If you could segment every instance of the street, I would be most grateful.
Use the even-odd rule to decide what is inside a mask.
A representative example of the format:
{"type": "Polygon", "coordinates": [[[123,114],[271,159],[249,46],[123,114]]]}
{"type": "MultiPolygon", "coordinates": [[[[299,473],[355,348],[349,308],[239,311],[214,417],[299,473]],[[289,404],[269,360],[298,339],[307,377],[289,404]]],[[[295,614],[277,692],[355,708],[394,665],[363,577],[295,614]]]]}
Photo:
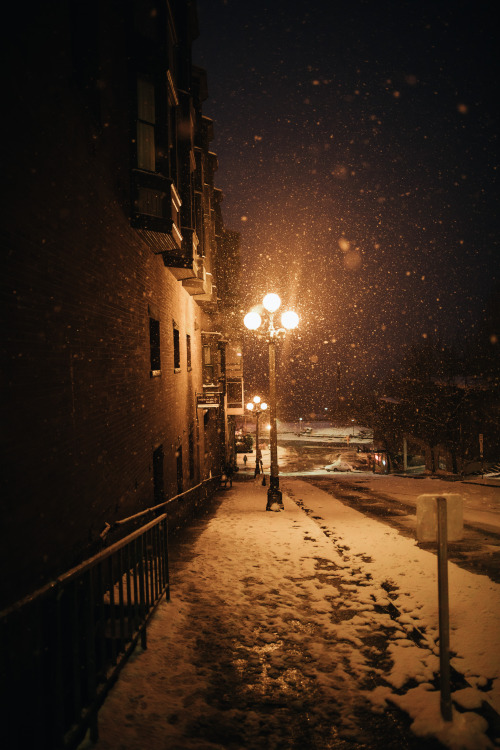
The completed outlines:
{"type": "MultiPolygon", "coordinates": [[[[416,497],[434,490],[439,485],[423,474],[405,477],[387,476],[375,476],[368,470],[367,453],[357,453],[356,445],[345,446],[312,443],[307,438],[291,440],[287,437],[278,439],[280,472],[282,477],[298,476],[330,494],[343,503],[395,529],[403,536],[415,538],[416,520],[416,497]],[[352,472],[334,472],[324,470],[336,458],[354,467],[352,472]]],[[[486,575],[494,582],[500,582],[500,486],[450,481],[444,487],[446,492],[468,493],[465,499],[466,514],[463,540],[449,544],[449,560],[469,571],[486,575]]],[[[263,450],[264,470],[268,471],[269,459],[268,451],[263,450]]],[[[251,470],[254,465],[254,455],[249,453],[247,465],[251,470]]],[[[422,548],[432,550],[433,544],[421,543],[422,548]]],[[[443,485],[439,482],[441,492],[443,485]]]]}
{"type": "MultiPolygon", "coordinates": [[[[380,521],[396,529],[404,536],[415,537],[415,507],[373,490],[332,476],[322,477],[304,478],[316,486],[335,496],[339,500],[370,517],[380,521]]],[[[470,571],[487,575],[494,582],[500,582],[500,535],[466,525],[464,531],[464,537],[460,542],[449,543],[448,548],[449,560],[470,571]]],[[[424,549],[432,549],[433,544],[420,543],[424,549]]]]}

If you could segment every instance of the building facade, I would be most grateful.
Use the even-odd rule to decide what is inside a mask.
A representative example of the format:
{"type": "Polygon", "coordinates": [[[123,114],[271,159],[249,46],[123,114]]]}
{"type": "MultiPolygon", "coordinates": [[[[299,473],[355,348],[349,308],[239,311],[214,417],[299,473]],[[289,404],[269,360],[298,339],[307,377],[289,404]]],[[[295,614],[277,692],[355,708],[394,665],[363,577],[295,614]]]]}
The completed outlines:
{"type": "Polygon", "coordinates": [[[196,4],[187,0],[92,0],[84,4],[62,0],[56,3],[28,3],[7,19],[3,48],[9,113],[2,160],[5,198],[2,215],[3,250],[1,287],[6,331],[3,344],[2,516],[0,547],[4,589],[0,604],[14,601],[87,556],[101,544],[103,529],[219,475],[231,456],[231,414],[243,407],[234,398],[243,379],[231,322],[236,283],[226,268],[237,269],[238,237],[223,227],[220,192],[215,188],[216,156],[210,149],[214,124],[201,111],[208,92],[205,72],[192,64],[192,45],[198,34],[196,4]],[[226,363],[231,361],[230,407],[228,411],[226,363]],[[219,289],[216,270],[225,268],[219,289]]]}

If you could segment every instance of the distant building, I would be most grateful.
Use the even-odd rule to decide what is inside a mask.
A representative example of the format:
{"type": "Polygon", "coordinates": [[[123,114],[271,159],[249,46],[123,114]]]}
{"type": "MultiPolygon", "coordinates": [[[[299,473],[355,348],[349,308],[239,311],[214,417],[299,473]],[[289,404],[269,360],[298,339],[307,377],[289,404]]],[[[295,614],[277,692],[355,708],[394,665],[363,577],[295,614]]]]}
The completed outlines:
{"type": "Polygon", "coordinates": [[[214,124],[201,111],[208,92],[205,72],[192,64],[191,46],[198,33],[195,3],[184,0],[133,0],[129,2],[61,0],[57,3],[23,3],[4,22],[3,65],[8,107],[3,139],[2,302],[7,331],[3,347],[2,523],[0,545],[3,592],[0,605],[27,593],[97,549],[103,528],[218,476],[233,453],[231,414],[242,413],[242,351],[234,337],[232,306],[237,298],[238,236],[223,227],[220,192],[215,188],[216,156],[210,149],[214,124]]]}

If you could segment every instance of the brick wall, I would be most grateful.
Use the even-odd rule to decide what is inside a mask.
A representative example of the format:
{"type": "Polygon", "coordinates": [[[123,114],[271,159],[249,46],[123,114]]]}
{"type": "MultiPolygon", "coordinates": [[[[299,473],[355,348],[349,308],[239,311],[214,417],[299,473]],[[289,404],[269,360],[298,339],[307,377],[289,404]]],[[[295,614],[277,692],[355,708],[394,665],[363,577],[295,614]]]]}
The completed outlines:
{"type": "Polygon", "coordinates": [[[110,119],[111,127],[96,139],[92,120],[65,67],[68,57],[59,46],[61,65],[53,68],[50,86],[43,60],[39,71],[27,63],[12,87],[13,110],[24,114],[12,119],[5,157],[4,184],[9,187],[0,222],[3,248],[1,291],[3,318],[8,324],[3,349],[3,423],[2,448],[3,518],[0,534],[0,560],[4,590],[0,604],[14,600],[81,559],[94,547],[104,526],[153,505],[153,450],[163,444],[165,497],[178,492],[177,447],[182,446],[184,489],[215,471],[217,428],[205,434],[202,413],[196,413],[195,392],[201,390],[201,330],[212,328],[201,308],[130,226],[129,207],[122,187],[127,184],[128,161],[114,134],[120,130],[117,112],[110,119]],[[151,378],[149,315],[160,318],[161,376],[151,378]],[[173,321],[179,328],[181,368],[174,372],[173,321]],[[195,476],[189,477],[189,429],[195,433],[195,476]],[[187,372],[186,333],[191,335],[192,369],[187,372]]]}

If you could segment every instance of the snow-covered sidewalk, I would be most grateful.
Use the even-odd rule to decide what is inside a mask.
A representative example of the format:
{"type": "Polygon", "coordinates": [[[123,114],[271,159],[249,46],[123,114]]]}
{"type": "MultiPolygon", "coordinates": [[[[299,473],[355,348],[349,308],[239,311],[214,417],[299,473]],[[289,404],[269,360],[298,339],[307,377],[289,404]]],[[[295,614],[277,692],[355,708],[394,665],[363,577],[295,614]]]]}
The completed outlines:
{"type": "Polygon", "coordinates": [[[216,512],[192,533],[181,554],[174,555],[171,572],[172,600],[160,605],[148,628],[148,651],[136,650],[99,713],[99,750],[215,749],[356,748],[362,743],[371,748],[429,748],[436,737],[447,747],[477,749],[495,747],[486,735],[487,721],[473,710],[485,699],[497,700],[500,670],[497,625],[500,612],[500,585],[450,565],[450,592],[454,665],[473,686],[453,695],[463,708],[449,724],[439,714],[439,693],[432,684],[437,668],[437,590],[435,586],[435,557],[377,521],[371,520],[304,481],[287,478],[283,483],[285,511],[266,514],[266,489],[259,481],[235,481],[233,488],[221,493],[216,512]],[[411,714],[414,734],[409,734],[393,705],[411,714]],[[425,634],[423,648],[416,645],[407,635],[416,626],[425,634]],[[386,608],[394,603],[402,615],[392,619],[386,608]]]}

